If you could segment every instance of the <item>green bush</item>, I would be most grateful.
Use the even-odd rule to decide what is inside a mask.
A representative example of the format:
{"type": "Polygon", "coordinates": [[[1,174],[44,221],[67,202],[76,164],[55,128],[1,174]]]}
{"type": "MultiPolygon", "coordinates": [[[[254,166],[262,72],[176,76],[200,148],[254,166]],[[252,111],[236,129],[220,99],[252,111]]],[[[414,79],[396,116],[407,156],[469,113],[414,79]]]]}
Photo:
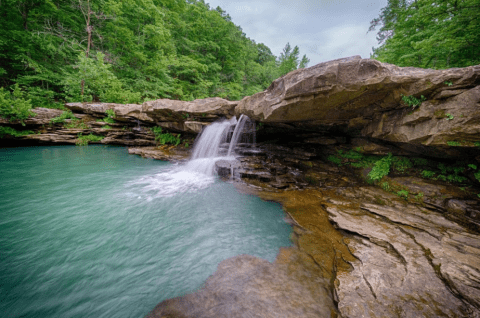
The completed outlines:
{"type": "Polygon", "coordinates": [[[6,135],[10,135],[16,137],[24,136],[27,135],[34,134],[34,132],[30,130],[28,130],[18,131],[10,127],[0,126],[0,138],[2,138],[6,135]]]}
{"type": "Polygon", "coordinates": [[[368,176],[370,180],[375,181],[382,179],[384,176],[388,175],[390,171],[390,167],[392,163],[392,156],[391,152],[388,156],[381,159],[375,162],[374,166],[368,175],[368,176]]]}
{"type": "Polygon", "coordinates": [[[409,192],[406,190],[398,190],[396,194],[400,197],[404,198],[406,201],[408,198],[409,192]]]}
{"type": "Polygon", "coordinates": [[[423,158],[415,157],[416,158],[412,158],[411,160],[415,166],[424,166],[428,165],[429,161],[428,160],[423,158]]]}
{"type": "Polygon", "coordinates": [[[142,101],[141,97],[141,93],[137,92],[132,92],[129,90],[122,89],[119,83],[115,83],[111,88],[109,88],[100,95],[100,99],[104,102],[108,102],[126,104],[138,104],[142,101]]]}
{"type": "Polygon", "coordinates": [[[64,128],[69,129],[87,129],[89,128],[85,123],[78,119],[73,119],[69,122],[71,123],[64,123],[64,128]]]}
{"type": "Polygon", "coordinates": [[[480,182],[480,170],[478,173],[477,171],[474,175],[474,176],[477,180],[478,181],[480,182]]]}
{"type": "Polygon", "coordinates": [[[89,145],[87,144],[90,142],[96,142],[100,141],[106,137],[102,136],[94,135],[93,134],[81,136],[83,135],[79,134],[78,134],[77,138],[76,145],[83,146],[89,145]]]}
{"type": "Polygon", "coordinates": [[[413,163],[411,162],[409,158],[405,157],[393,157],[392,164],[393,168],[398,171],[401,172],[406,172],[404,171],[413,167],[413,163]]]}
{"type": "Polygon", "coordinates": [[[326,159],[333,163],[337,165],[341,166],[342,162],[343,161],[339,158],[333,155],[331,155],[326,159]]]}
{"type": "Polygon", "coordinates": [[[55,109],[66,110],[64,104],[55,100],[56,93],[54,91],[36,86],[21,86],[25,91],[27,98],[31,100],[31,104],[35,107],[39,107],[50,108],[55,109]]]}
{"type": "Polygon", "coordinates": [[[427,170],[423,170],[421,173],[421,176],[425,178],[433,178],[435,176],[435,172],[427,170]]]}
{"type": "Polygon", "coordinates": [[[69,111],[65,111],[59,116],[52,118],[50,121],[51,124],[60,123],[65,123],[65,120],[68,119],[76,119],[76,118],[71,111],[67,110],[69,111]]]}
{"type": "Polygon", "coordinates": [[[402,95],[402,101],[407,105],[414,108],[421,104],[422,102],[426,100],[426,98],[422,95],[418,100],[416,97],[412,96],[408,96],[402,95]]]}
{"type": "Polygon", "coordinates": [[[163,145],[168,144],[172,144],[176,146],[177,146],[181,143],[180,134],[176,135],[176,136],[172,134],[168,133],[162,133],[162,128],[158,126],[151,128],[151,130],[154,133],[155,137],[155,141],[163,145]]]}
{"type": "Polygon", "coordinates": [[[0,117],[6,118],[12,121],[15,120],[19,120],[23,126],[25,125],[24,120],[25,120],[36,115],[30,110],[32,109],[31,100],[24,99],[23,94],[18,85],[16,84],[12,93],[3,89],[5,88],[0,88],[0,117]]]}
{"type": "Polygon", "coordinates": [[[114,124],[115,122],[114,118],[116,117],[115,113],[113,109],[109,109],[104,112],[108,115],[106,117],[101,120],[102,121],[107,123],[114,124]]]}

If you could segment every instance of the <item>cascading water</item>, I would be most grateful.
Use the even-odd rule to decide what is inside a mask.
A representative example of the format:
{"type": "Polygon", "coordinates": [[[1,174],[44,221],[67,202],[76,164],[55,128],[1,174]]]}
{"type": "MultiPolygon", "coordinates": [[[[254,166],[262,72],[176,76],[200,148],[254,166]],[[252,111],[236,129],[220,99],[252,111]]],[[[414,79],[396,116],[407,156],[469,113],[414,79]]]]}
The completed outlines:
{"type": "Polygon", "coordinates": [[[205,127],[195,142],[191,159],[184,165],[164,170],[158,174],[146,176],[135,181],[136,186],[143,186],[146,193],[149,193],[147,200],[154,199],[158,197],[169,197],[177,195],[179,193],[192,192],[206,188],[210,185],[215,182],[215,163],[219,160],[227,160],[231,161],[235,160],[233,156],[236,147],[240,144],[239,141],[245,141],[255,133],[254,125],[247,116],[241,116],[239,120],[233,117],[229,120],[223,120],[215,122],[210,125],[205,127]]]}
{"type": "Polygon", "coordinates": [[[209,176],[213,176],[215,172],[215,162],[221,159],[227,159],[231,160],[235,149],[241,139],[241,137],[245,132],[246,125],[250,128],[247,133],[250,134],[254,133],[255,129],[251,129],[252,124],[248,116],[242,114],[237,122],[236,117],[233,117],[229,120],[218,121],[204,128],[199,137],[195,143],[191,159],[185,166],[187,170],[199,172],[209,176]],[[228,143],[228,149],[222,148],[228,143]]]}

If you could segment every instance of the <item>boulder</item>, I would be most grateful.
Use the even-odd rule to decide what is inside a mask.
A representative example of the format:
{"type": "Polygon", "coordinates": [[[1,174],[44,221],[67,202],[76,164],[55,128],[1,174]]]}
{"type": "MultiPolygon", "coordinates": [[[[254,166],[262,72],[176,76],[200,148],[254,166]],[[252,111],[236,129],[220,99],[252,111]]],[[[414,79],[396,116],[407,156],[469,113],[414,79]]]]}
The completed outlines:
{"type": "Polygon", "coordinates": [[[244,114],[257,121],[268,123],[282,123],[298,130],[325,130],[325,127],[343,127],[345,132],[397,142],[405,142],[423,145],[446,145],[450,141],[467,141],[471,147],[474,142],[480,141],[479,127],[480,119],[480,65],[463,68],[455,68],[444,70],[436,70],[397,66],[369,59],[362,59],[359,55],[318,64],[309,68],[296,70],[274,81],[267,90],[242,99],[235,109],[235,115],[244,114]],[[404,96],[414,97],[421,102],[422,96],[427,100],[417,107],[417,112],[403,101],[404,96]]]}
{"type": "Polygon", "coordinates": [[[221,98],[215,97],[213,98],[199,99],[192,101],[186,101],[163,99],[156,100],[143,103],[142,108],[143,112],[157,121],[171,121],[172,119],[183,120],[193,117],[207,121],[211,121],[221,117],[231,118],[233,114],[234,109],[238,102],[233,102],[221,98]]]}

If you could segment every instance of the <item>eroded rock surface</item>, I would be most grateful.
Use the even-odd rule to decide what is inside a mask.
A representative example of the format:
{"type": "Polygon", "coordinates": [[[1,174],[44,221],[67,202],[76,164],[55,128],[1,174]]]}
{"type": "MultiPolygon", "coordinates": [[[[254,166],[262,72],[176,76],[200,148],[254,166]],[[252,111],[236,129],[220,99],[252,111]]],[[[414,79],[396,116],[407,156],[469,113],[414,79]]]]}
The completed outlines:
{"type": "Polygon", "coordinates": [[[359,131],[358,135],[369,136],[384,140],[422,145],[446,145],[450,141],[464,141],[465,146],[473,146],[473,142],[479,142],[480,102],[480,66],[442,70],[435,70],[405,67],[401,67],[355,56],[318,64],[308,68],[294,71],[274,81],[267,90],[243,99],[235,109],[235,114],[246,114],[252,119],[293,131],[310,130],[324,130],[328,127],[336,127],[349,131],[359,131]],[[420,110],[410,113],[414,109],[401,100],[403,96],[414,97],[420,102],[423,96],[427,101],[416,107],[420,110]]]}

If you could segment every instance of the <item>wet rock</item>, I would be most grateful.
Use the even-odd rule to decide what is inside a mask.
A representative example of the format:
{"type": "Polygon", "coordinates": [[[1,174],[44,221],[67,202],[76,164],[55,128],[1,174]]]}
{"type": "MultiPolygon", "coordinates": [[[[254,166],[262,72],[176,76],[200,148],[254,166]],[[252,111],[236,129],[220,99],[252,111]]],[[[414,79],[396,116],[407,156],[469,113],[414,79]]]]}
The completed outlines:
{"type": "Polygon", "coordinates": [[[175,162],[182,162],[187,160],[190,154],[188,149],[182,147],[166,146],[159,147],[133,147],[128,149],[129,154],[134,154],[139,155],[145,158],[150,158],[154,159],[175,162]]]}
{"type": "Polygon", "coordinates": [[[282,249],[275,264],[249,255],[242,255],[230,258],[220,263],[215,274],[209,277],[202,288],[196,293],[164,301],[157,305],[145,318],[166,317],[270,317],[274,318],[301,317],[336,317],[336,311],[331,295],[328,289],[324,287],[327,283],[319,273],[311,259],[304,254],[293,249],[282,249]]]}
{"type": "Polygon", "coordinates": [[[215,165],[216,171],[219,176],[228,178],[235,174],[235,171],[241,167],[242,166],[240,162],[236,160],[219,160],[215,162],[215,165]]]}

